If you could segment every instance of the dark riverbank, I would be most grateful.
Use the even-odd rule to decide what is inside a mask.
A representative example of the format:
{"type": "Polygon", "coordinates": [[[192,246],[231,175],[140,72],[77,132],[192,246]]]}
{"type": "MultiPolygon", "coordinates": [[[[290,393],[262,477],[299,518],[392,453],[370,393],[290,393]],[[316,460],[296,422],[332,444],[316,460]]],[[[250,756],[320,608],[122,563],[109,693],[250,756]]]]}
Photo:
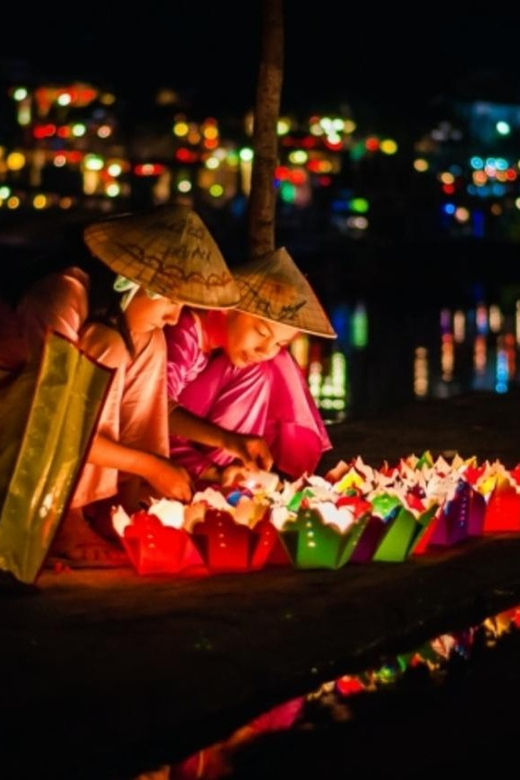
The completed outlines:
{"type": "MultiPolygon", "coordinates": [[[[3,638],[0,648],[3,699],[0,761],[6,776],[26,779],[34,777],[117,780],[162,763],[171,763],[214,741],[275,704],[306,693],[338,675],[375,666],[384,654],[407,650],[444,631],[465,627],[520,601],[520,535],[481,538],[446,551],[394,564],[350,565],[338,571],[266,570],[251,574],[213,576],[201,579],[162,576],[138,577],[130,568],[110,571],[43,572],[34,591],[17,592],[4,583],[0,605],[3,638]]],[[[359,454],[373,465],[425,450],[500,460],[510,468],[518,461],[518,391],[505,396],[478,394],[451,401],[435,401],[403,407],[383,417],[344,423],[331,429],[335,447],[319,469],[359,454]]]]}

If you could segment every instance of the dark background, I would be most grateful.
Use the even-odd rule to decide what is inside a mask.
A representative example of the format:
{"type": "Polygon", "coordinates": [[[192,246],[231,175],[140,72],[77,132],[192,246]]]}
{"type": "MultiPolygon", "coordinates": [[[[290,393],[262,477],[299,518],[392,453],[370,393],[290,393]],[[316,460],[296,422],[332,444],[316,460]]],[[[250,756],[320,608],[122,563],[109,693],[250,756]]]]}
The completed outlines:
{"type": "MultiPolygon", "coordinates": [[[[389,9],[368,3],[357,6],[340,0],[318,3],[284,0],[285,52],[283,110],[309,106],[315,109],[344,102],[370,102],[372,110],[385,115],[413,115],[438,95],[449,93],[512,102],[520,99],[520,61],[517,55],[516,31],[520,20],[520,12],[486,3],[466,2],[419,6],[393,3],[389,9]]],[[[204,105],[204,111],[245,110],[253,105],[260,50],[261,0],[175,0],[171,2],[124,3],[117,0],[92,4],[72,4],[59,0],[22,9],[19,4],[10,4],[2,9],[3,36],[0,59],[18,60],[22,76],[25,61],[38,68],[42,77],[69,77],[110,83],[137,104],[155,87],[170,86],[183,91],[195,105],[204,105]]]]}

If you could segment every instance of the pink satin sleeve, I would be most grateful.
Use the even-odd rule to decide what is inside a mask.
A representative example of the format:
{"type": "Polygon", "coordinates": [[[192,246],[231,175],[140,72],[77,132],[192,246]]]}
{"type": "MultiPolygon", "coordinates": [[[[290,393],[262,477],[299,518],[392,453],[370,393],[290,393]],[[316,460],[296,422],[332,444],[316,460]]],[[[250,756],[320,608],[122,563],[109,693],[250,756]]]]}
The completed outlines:
{"type": "MultiPolygon", "coordinates": [[[[224,428],[238,432],[264,436],[274,458],[274,468],[293,478],[314,472],[323,453],[332,447],[327,431],[301,370],[288,350],[282,350],[275,359],[241,369],[235,368],[224,354],[212,357],[203,372],[180,393],[178,400],[186,409],[224,428]]],[[[171,436],[170,441],[170,457],[185,467],[195,476],[200,476],[206,467],[213,464],[224,466],[232,462],[232,456],[222,450],[194,444],[181,437],[171,436]]]]}
{"type": "Polygon", "coordinates": [[[264,434],[279,470],[293,477],[297,477],[304,473],[314,473],[323,453],[331,449],[332,444],[321,415],[312,396],[307,382],[300,368],[288,350],[282,350],[274,360],[270,361],[271,377],[271,392],[267,415],[266,429],[264,434]]]}

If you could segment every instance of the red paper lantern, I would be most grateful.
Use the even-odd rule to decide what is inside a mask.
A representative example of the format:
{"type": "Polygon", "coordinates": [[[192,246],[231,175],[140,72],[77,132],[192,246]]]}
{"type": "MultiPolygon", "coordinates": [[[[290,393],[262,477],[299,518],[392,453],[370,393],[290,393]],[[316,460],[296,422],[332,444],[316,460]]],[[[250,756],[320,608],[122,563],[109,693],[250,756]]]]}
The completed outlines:
{"type": "Polygon", "coordinates": [[[212,571],[244,571],[250,568],[250,554],[254,540],[251,531],[248,526],[237,524],[230,513],[207,507],[204,520],[195,524],[192,533],[193,539],[207,567],[212,571]]]}
{"type": "Polygon", "coordinates": [[[267,517],[254,526],[253,533],[256,540],[251,559],[250,567],[255,570],[265,567],[266,565],[283,566],[291,565],[291,561],[287,552],[281,541],[280,536],[276,528],[267,517]]]}
{"type": "Polygon", "coordinates": [[[485,511],[483,530],[484,533],[504,532],[516,532],[520,531],[520,496],[514,486],[496,486],[491,495],[485,511]]]}
{"type": "Polygon", "coordinates": [[[177,573],[189,567],[203,565],[202,558],[193,543],[191,536],[183,529],[178,529],[163,525],[157,517],[143,511],[132,514],[132,523],[125,527],[121,539],[132,563],[139,574],[177,573]]]}

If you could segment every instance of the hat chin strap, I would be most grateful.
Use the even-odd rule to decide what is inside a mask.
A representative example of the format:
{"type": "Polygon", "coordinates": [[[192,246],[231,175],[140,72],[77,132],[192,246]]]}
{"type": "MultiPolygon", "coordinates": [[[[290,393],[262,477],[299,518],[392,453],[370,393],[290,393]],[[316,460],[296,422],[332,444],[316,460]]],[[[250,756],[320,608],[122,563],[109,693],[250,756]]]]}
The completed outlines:
{"type": "Polygon", "coordinates": [[[113,286],[116,291],[124,293],[120,301],[120,307],[123,312],[127,309],[131,301],[141,286],[137,284],[137,283],[121,275],[118,275],[113,286]]]}
{"type": "Polygon", "coordinates": [[[120,307],[123,312],[125,312],[129,305],[132,300],[140,288],[136,283],[131,289],[127,290],[120,300],[120,307]]]}

